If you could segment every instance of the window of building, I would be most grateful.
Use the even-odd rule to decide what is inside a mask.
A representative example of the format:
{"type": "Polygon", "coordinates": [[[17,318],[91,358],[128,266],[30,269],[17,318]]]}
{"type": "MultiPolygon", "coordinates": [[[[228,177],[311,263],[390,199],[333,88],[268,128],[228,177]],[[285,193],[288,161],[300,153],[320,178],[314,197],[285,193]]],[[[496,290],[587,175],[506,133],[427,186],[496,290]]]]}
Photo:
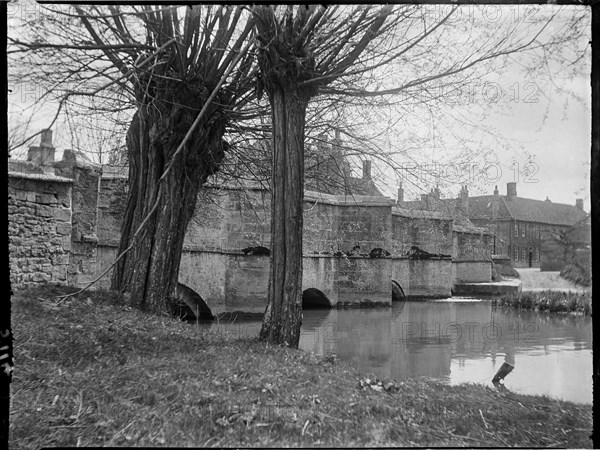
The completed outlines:
{"type": "Polygon", "coordinates": [[[514,237],[518,237],[518,226],[516,222],[515,221],[514,228],[514,237]]]}
{"type": "Polygon", "coordinates": [[[523,237],[523,239],[526,235],[526,226],[527,225],[523,224],[521,226],[521,237],[523,237]]]}
{"type": "Polygon", "coordinates": [[[514,249],[514,258],[513,258],[516,262],[518,259],[518,246],[515,246],[514,249]]]}
{"type": "Polygon", "coordinates": [[[526,259],[526,250],[527,249],[523,248],[521,254],[521,261],[525,261],[526,259]]]}

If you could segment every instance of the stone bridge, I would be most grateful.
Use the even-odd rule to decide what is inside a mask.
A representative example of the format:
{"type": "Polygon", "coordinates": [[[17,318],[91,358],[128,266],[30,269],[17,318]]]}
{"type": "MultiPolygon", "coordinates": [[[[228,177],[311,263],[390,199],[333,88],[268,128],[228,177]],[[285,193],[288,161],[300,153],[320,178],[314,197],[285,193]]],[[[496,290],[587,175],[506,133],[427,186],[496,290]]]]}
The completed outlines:
{"type": "MultiPolygon", "coordinates": [[[[304,305],[325,307],[390,305],[393,299],[414,298],[446,298],[451,296],[453,266],[452,257],[417,260],[410,259],[406,254],[411,245],[418,244],[432,252],[451,253],[453,245],[452,220],[431,213],[417,220],[411,217],[414,213],[397,208],[394,202],[384,197],[356,196],[337,196],[305,191],[303,277],[304,305]],[[389,249],[391,257],[370,258],[367,253],[374,248],[389,249]],[[411,235],[405,235],[402,225],[407,219],[412,223],[411,235]],[[361,255],[345,256],[358,243],[361,255]]],[[[226,312],[265,312],[269,274],[269,256],[244,254],[241,249],[254,245],[270,246],[270,195],[262,187],[238,187],[209,187],[199,196],[195,215],[187,230],[180,268],[179,281],[197,292],[204,300],[214,314],[226,312]]],[[[105,173],[103,180],[105,199],[101,201],[98,254],[98,272],[104,271],[115,259],[119,220],[112,207],[122,194],[115,188],[118,178],[105,173]],[[109,225],[110,230],[103,227],[102,223],[109,225]]]]}
{"type": "MultiPolygon", "coordinates": [[[[390,305],[393,299],[408,298],[450,297],[453,285],[458,282],[485,282],[491,279],[490,235],[479,230],[457,230],[451,217],[436,212],[401,209],[393,200],[380,196],[330,195],[305,191],[304,202],[303,263],[303,286],[305,303],[315,306],[390,305]],[[413,244],[430,253],[452,256],[415,261],[406,256],[413,244]],[[387,249],[392,256],[378,258],[366,257],[373,248],[387,249]],[[350,251],[357,246],[357,256],[336,256],[350,251]]],[[[49,141],[44,146],[31,148],[29,161],[11,161],[9,167],[9,226],[11,278],[14,287],[45,282],[53,282],[84,286],[108,268],[116,256],[127,190],[127,168],[94,165],[75,152],[65,150],[62,162],[53,162],[54,150],[49,141]]],[[[180,282],[190,287],[203,298],[214,313],[239,311],[262,312],[266,304],[269,266],[269,256],[243,255],[242,248],[259,245],[270,247],[270,193],[259,185],[231,186],[207,186],[198,197],[195,214],[187,229],[180,269],[180,282]]],[[[102,287],[109,287],[110,273],[96,285],[102,287]]]]}

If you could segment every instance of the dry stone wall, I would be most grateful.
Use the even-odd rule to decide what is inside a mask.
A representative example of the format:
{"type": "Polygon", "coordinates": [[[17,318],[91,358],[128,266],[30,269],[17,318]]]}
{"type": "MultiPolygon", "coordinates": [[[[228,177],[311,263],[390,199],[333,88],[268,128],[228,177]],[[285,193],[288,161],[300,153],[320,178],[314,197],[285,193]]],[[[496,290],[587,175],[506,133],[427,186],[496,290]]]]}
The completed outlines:
{"type": "Polygon", "coordinates": [[[11,173],[9,179],[8,218],[10,262],[10,278],[13,286],[32,285],[49,282],[66,284],[69,265],[69,255],[71,248],[71,222],[72,218],[71,199],[72,180],[48,174],[19,174],[11,173]]]}

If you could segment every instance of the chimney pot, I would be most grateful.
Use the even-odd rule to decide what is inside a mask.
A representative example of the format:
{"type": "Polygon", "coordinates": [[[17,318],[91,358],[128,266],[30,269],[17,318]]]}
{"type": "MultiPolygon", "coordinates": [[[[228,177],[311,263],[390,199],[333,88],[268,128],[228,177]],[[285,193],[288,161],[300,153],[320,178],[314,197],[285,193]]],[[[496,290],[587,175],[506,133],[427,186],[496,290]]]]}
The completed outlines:
{"type": "Polygon", "coordinates": [[[576,198],[576,207],[583,211],[583,199],[578,198],[577,200],[576,198]]]}
{"type": "Polygon", "coordinates": [[[517,183],[515,182],[511,182],[507,183],[507,195],[510,199],[511,198],[517,197],[517,183]]]}
{"type": "Polygon", "coordinates": [[[460,200],[460,208],[462,213],[468,215],[469,211],[469,204],[468,189],[466,185],[463,185],[461,188],[459,200],[460,200]]]}
{"type": "Polygon", "coordinates": [[[52,165],[54,163],[55,149],[52,144],[52,131],[49,129],[43,129],[41,135],[41,141],[40,146],[33,146],[29,147],[28,152],[27,160],[42,166],[52,165]]]}
{"type": "Polygon", "coordinates": [[[371,179],[371,161],[369,160],[364,160],[363,163],[363,179],[371,179]]]}
{"type": "Polygon", "coordinates": [[[402,203],[403,201],[404,192],[403,191],[402,183],[400,183],[398,188],[397,203],[402,203]]]}
{"type": "Polygon", "coordinates": [[[43,129],[41,133],[41,142],[40,146],[43,147],[53,147],[52,142],[52,135],[53,133],[51,129],[43,129]]]}

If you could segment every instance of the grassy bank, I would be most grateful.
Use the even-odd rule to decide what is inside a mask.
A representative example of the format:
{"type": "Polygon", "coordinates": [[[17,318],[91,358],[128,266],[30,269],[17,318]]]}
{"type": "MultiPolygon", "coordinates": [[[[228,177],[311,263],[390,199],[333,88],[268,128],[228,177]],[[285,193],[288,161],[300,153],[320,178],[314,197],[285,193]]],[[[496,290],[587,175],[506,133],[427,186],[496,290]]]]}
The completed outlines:
{"type": "Polygon", "coordinates": [[[120,304],[118,298],[104,293],[89,294],[57,305],[54,299],[58,289],[17,292],[13,300],[16,365],[12,387],[11,426],[11,448],[36,448],[42,446],[282,446],[538,446],[591,447],[591,406],[553,400],[543,397],[504,393],[478,385],[449,386],[420,380],[398,382],[379,380],[360,373],[331,357],[320,357],[297,350],[268,346],[255,340],[230,339],[166,317],[153,316],[120,304]]]}
{"type": "Polygon", "coordinates": [[[506,306],[516,308],[562,313],[578,313],[588,315],[592,315],[592,297],[591,292],[534,291],[532,292],[523,292],[517,295],[511,294],[504,295],[494,300],[494,304],[498,306],[506,306]]]}
{"type": "Polygon", "coordinates": [[[591,271],[589,266],[585,266],[580,264],[575,263],[566,265],[560,272],[560,276],[580,286],[587,287],[591,286],[591,271]]]}

